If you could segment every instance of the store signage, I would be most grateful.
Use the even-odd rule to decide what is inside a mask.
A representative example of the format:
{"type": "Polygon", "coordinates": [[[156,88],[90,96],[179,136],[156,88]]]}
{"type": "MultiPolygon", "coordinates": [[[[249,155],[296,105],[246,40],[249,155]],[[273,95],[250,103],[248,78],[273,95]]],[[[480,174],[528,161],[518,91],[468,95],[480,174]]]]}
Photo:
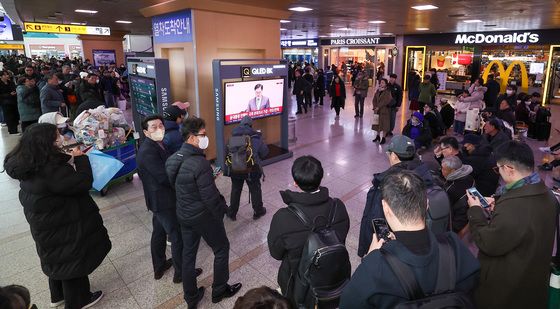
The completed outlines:
{"type": "Polygon", "coordinates": [[[509,77],[513,72],[514,67],[519,66],[521,73],[521,91],[527,93],[528,91],[528,75],[525,63],[521,61],[517,60],[512,61],[507,67],[507,70],[501,61],[493,60],[486,67],[481,77],[486,81],[493,67],[496,66],[498,67],[497,72],[501,78],[501,93],[505,92],[509,78],[509,77]]]}
{"type": "Polygon", "coordinates": [[[282,74],[282,73],[277,70],[278,69],[286,70],[286,65],[270,65],[268,66],[264,65],[260,65],[258,66],[250,66],[252,67],[245,66],[241,67],[241,74],[243,78],[254,76],[278,76],[282,74]]]}
{"type": "Polygon", "coordinates": [[[515,32],[508,34],[486,34],[482,33],[470,34],[457,34],[455,41],[455,44],[502,44],[517,43],[521,44],[530,43],[539,43],[539,34],[530,32],[526,32],[520,33],[515,32]]]}
{"type": "Polygon", "coordinates": [[[285,48],[302,47],[317,47],[318,45],[318,40],[316,39],[307,39],[303,40],[282,40],[281,43],[281,47],[285,48]]]}
{"type": "Polygon", "coordinates": [[[386,44],[395,44],[395,37],[352,37],[350,38],[336,38],[321,40],[321,45],[340,46],[364,46],[386,44]]]}
{"type": "Polygon", "coordinates": [[[101,35],[111,35],[110,27],[81,26],[62,24],[57,24],[35,23],[25,22],[24,27],[25,31],[30,32],[56,33],[67,34],[78,34],[101,35]]]}
{"type": "Polygon", "coordinates": [[[468,65],[472,63],[473,59],[473,54],[458,54],[457,60],[459,65],[468,65]]]}
{"type": "Polygon", "coordinates": [[[183,11],[175,12],[168,14],[156,16],[152,18],[153,39],[155,44],[162,43],[192,42],[192,19],[191,10],[185,10],[183,11]]]}
{"type": "Polygon", "coordinates": [[[22,50],[24,49],[24,45],[22,44],[0,44],[0,49],[7,50],[22,50]]]}

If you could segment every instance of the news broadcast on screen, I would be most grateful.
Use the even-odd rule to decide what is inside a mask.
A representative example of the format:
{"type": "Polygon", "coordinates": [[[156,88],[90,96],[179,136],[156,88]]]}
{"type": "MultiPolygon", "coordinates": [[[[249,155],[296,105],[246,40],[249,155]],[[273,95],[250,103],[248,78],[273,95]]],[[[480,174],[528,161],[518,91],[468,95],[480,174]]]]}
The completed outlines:
{"type": "Polygon", "coordinates": [[[243,82],[237,82],[225,83],[225,123],[229,124],[241,121],[242,118],[247,115],[254,119],[282,114],[284,89],[284,79],[271,79],[269,80],[263,80],[243,82]]]}

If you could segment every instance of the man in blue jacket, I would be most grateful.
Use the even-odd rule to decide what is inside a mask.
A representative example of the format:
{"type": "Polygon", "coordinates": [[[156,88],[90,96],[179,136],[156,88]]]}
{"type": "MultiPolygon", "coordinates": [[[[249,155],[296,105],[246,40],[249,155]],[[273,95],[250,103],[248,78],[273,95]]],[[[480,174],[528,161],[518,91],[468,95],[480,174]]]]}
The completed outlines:
{"type": "Polygon", "coordinates": [[[169,153],[172,154],[176,152],[181,148],[184,141],[182,137],[181,130],[182,123],[187,115],[186,110],[182,109],[175,105],[171,105],[164,109],[163,114],[164,119],[165,133],[163,141],[164,144],[169,153]]]}
{"type": "Polygon", "coordinates": [[[47,83],[40,91],[41,110],[43,114],[50,112],[59,112],[61,107],[66,107],[62,91],[59,87],[59,80],[56,74],[48,74],[46,77],[47,83]]]}
{"type": "MultiPolygon", "coordinates": [[[[392,232],[388,240],[378,239],[376,234],[372,234],[373,241],[369,247],[367,254],[362,260],[342,294],[340,304],[340,309],[381,308],[394,308],[396,305],[410,300],[387,260],[388,255],[393,256],[411,270],[422,291],[427,295],[434,293],[437,285],[440,260],[440,245],[450,248],[454,258],[455,276],[450,278],[455,284],[453,291],[469,294],[476,286],[480,267],[479,263],[468,249],[456,235],[450,232],[436,237],[427,227],[425,223],[427,212],[427,198],[424,180],[412,171],[401,170],[392,172],[386,175],[382,185],[382,208],[389,227],[392,232]]],[[[442,275],[451,276],[447,273],[442,275]]]]}
{"type": "MultiPolygon", "coordinates": [[[[163,126],[163,118],[159,115],[153,115],[145,118],[142,122],[142,127],[145,138],[140,147],[136,158],[139,176],[142,181],[147,208],[153,212],[153,228],[151,240],[151,252],[154,271],[154,279],[159,280],[170,267],[174,265],[175,273],[172,281],[179,284],[182,280],[182,257],[183,245],[176,213],[176,199],[175,192],[171,186],[165,170],[165,163],[168,158],[169,154],[162,142],[165,130],[163,126]],[[168,236],[171,243],[172,259],[166,259],[166,241],[168,236]]],[[[203,270],[198,270],[196,274],[200,274],[203,270]]]]}
{"type": "Polygon", "coordinates": [[[244,116],[239,126],[234,129],[231,136],[242,136],[246,135],[251,137],[252,148],[254,153],[255,165],[253,171],[247,174],[231,174],[232,185],[230,201],[230,207],[228,208],[227,215],[231,220],[235,221],[237,212],[239,208],[241,194],[244,182],[247,182],[251,198],[251,201],[254,212],[253,219],[256,220],[266,214],[266,208],[263,207],[262,194],[260,179],[262,176],[261,162],[268,154],[269,150],[267,145],[262,140],[262,134],[252,128],[252,119],[248,116],[244,116]]]}

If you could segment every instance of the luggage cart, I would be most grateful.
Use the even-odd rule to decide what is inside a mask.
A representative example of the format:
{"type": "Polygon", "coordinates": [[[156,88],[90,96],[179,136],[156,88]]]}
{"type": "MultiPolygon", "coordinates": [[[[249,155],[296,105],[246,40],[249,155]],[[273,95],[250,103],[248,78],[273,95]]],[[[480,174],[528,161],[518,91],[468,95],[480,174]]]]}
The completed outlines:
{"type": "Polygon", "coordinates": [[[128,182],[132,182],[133,176],[137,171],[136,155],[137,149],[137,144],[135,139],[129,139],[126,143],[116,146],[102,150],[102,152],[111,156],[121,161],[124,165],[113,177],[101,191],[99,192],[101,196],[105,196],[108,192],[109,188],[116,183],[119,183],[124,181],[128,182]]]}

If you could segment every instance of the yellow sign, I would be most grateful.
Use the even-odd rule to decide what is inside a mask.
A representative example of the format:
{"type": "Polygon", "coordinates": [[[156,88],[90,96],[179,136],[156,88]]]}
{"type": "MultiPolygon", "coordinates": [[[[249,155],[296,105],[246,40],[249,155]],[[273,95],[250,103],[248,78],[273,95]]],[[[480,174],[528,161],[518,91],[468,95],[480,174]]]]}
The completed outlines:
{"type": "Polygon", "coordinates": [[[528,91],[528,75],[526,67],[524,63],[520,61],[512,61],[510,65],[505,69],[501,61],[493,60],[487,66],[483,73],[483,78],[486,82],[489,74],[494,65],[498,65],[498,72],[501,79],[501,93],[505,92],[508,84],[509,77],[513,70],[516,65],[520,66],[521,70],[521,91],[527,93],[528,91]]]}
{"type": "Polygon", "coordinates": [[[24,49],[24,45],[22,44],[0,44],[0,49],[7,50],[22,50],[24,49]]]}
{"type": "Polygon", "coordinates": [[[61,24],[32,23],[26,22],[24,24],[24,30],[28,32],[39,32],[50,33],[73,34],[78,34],[101,35],[110,35],[110,29],[111,28],[107,27],[84,26],[61,24]]]}

